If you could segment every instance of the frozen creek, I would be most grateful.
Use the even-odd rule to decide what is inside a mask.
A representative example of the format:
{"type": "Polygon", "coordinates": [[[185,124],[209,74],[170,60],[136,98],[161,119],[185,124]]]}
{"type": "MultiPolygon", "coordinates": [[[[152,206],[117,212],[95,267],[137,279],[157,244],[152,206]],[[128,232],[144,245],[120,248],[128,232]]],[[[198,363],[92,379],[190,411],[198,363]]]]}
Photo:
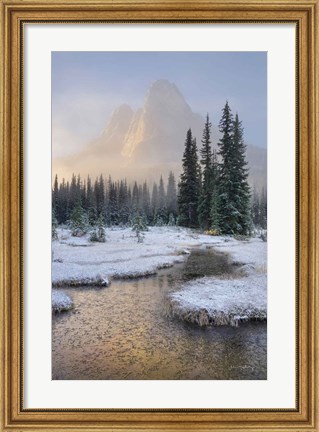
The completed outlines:
{"type": "MultiPolygon", "coordinates": [[[[168,269],[160,270],[157,275],[133,280],[113,280],[111,286],[104,288],[79,287],[62,289],[74,300],[75,307],[71,311],[58,315],[53,315],[52,336],[52,378],[76,380],[83,379],[91,380],[124,379],[176,379],[243,380],[247,379],[258,380],[267,379],[267,327],[265,323],[246,323],[237,328],[228,326],[214,327],[199,327],[165,315],[166,298],[169,293],[177,290],[185,280],[201,276],[183,262],[168,269]]],[[[227,257],[216,253],[215,262],[211,269],[211,274],[217,275],[229,271],[227,257]]],[[[195,270],[201,267],[200,254],[195,264],[195,270]]]]}

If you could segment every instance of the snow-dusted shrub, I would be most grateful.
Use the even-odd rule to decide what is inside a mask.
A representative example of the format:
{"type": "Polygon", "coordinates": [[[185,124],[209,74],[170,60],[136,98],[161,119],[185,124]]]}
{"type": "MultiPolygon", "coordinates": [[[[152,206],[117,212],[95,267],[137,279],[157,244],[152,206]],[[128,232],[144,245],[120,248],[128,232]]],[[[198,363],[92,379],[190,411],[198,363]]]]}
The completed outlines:
{"type": "Polygon", "coordinates": [[[89,222],[87,214],[83,208],[82,207],[80,203],[78,203],[74,208],[73,210],[68,224],[71,231],[72,236],[79,237],[83,236],[84,235],[88,232],[89,226],[89,222]]]}
{"type": "Polygon", "coordinates": [[[102,215],[100,215],[96,223],[96,224],[95,228],[91,231],[90,236],[90,241],[93,242],[99,242],[104,243],[106,240],[104,224],[102,215]]]}
{"type": "Polygon", "coordinates": [[[138,243],[142,243],[144,240],[144,232],[148,230],[145,220],[138,212],[134,217],[132,227],[132,231],[134,231],[136,235],[138,243]]]}
{"type": "Polygon", "coordinates": [[[168,224],[166,225],[170,226],[174,226],[176,225],[176,221],[174,216],[172,212],[171,214],[170,212],[168,220],[168,224]]]}

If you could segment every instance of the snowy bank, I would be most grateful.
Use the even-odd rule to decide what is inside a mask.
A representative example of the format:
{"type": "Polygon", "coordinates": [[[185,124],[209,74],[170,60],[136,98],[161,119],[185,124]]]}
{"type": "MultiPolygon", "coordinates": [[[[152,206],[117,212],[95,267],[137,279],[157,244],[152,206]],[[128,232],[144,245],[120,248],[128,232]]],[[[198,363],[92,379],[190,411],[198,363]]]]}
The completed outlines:
{"type": "Polygon", "coordinates": [[[151,227],[145,234],[144,243],[137,243],[136,237],[131,228],[120,228],[106,229],[106,243],[93,243],[89,241],[89,235],[80,238],[72,237],[68,229],[58,229],[58,240],[53,241],[52,246],[53,257],[52,270],[52,280],[53,286],[83,286],[88,285],[107,286],[112,278],[135,278],[153,275],[157,273],[159,269],[170,267],[185,260],[190,248],[204,244],[215,244],[224,242],[224,238],[198,234],[189,229],[177,227],[151,227]]]}
{"type": "Polygon", "coordinates": [[[236,271],[233,275],[229,275],[222,278],[214,277],[207,277],[194,280],[185,284],[181,290],[170,295],[166,305],[167,314],[201,326],[212,325],[225,325],[238,326],[240,322],[255,321],[265,321],[267,317],[267,244],[258,239],[252,239],[248,241],[238,241],[230,238],[227,243],[219,243],[214,246],[214,249],[229,253],[236,267],[236,271]]]}
{"type": "Polygon", "coordinates": [[[201,326],[212,325],[225,325],[238,326],[239,322],[254,321],[266,321],[267,315],[266,275],[262,274],[236,279],[200,278],[185,285],[183,290],[172,294],[167,305],[167,313],[171,316],[175,316],[186,321],[197,324],[201,326]]]}
{"type": "Polygon", "coordinates": [[[71,298],[67,295],[61,291],[53,290],[52,293],[52,311],[55,312],[60,312],[69,310],[73,308],[73,302],[71,298]]]}

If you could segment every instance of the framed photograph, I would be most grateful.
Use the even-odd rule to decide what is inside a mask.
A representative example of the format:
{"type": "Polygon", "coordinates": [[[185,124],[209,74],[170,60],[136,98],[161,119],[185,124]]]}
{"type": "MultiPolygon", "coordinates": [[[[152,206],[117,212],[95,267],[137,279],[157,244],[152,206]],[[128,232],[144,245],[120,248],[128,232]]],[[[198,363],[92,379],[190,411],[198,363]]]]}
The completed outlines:
{"type": "Polygon", "coordinates": [[[81,430],[92,431],[136,430],[181,431],[279,430],[318,431],[318,174],[318,0],[300,1],[187,2],[57,1],[1,1],[2,38],[1,103],[1,259],[1,431],[81,430]]]}

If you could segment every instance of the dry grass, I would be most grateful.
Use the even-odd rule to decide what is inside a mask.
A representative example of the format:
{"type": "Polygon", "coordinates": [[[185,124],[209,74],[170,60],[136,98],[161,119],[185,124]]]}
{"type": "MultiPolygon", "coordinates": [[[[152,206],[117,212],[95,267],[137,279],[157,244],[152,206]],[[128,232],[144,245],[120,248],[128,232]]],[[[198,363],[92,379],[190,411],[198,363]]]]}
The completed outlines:
{"type": "Polygon", "coordinates": [[[184,321],[204,327],[205,326],[222,326],[227,325],[237,327],[241,323],[252,321],[267,322],[267,313],[258,309],[251,309],[247,310],[239,308],[228,312],[214,310],[209,312],[206,308],[196,309],[188,308],[182,305],[177,301],[173,299],[167,298],[164,305],[165,314],[169,317],[175,317],[184,321]]]}

